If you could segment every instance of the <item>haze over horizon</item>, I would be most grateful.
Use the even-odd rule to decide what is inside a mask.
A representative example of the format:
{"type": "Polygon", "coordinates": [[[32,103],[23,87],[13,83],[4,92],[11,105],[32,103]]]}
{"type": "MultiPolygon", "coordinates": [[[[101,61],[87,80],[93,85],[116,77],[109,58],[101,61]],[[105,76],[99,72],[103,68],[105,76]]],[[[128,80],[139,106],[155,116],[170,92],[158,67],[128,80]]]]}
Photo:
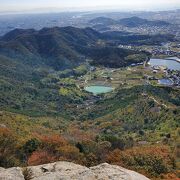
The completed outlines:
{"type": "Polygon", "coordinates": [[[9,0],[0,0],[1,5],[0,9],[0,13],[7,12],[20,12],[29,11],[33,12],[34,11],[45,11],[49,12],[54,11],[62,11],[91,10],[113,10],[113,9],[126,11],[127,10],[132,10],[136,11],[143,10],[161,10],[176,9],[180,8],[180,1],[178,0],[145,0],[147,1],[141,0],[110,0],[112,1],[106,0],[90,0],[92,1],[86,0],[65,0],[67,1],[59,0],[33,0],[29,1],[21,0],[9,0]]]}

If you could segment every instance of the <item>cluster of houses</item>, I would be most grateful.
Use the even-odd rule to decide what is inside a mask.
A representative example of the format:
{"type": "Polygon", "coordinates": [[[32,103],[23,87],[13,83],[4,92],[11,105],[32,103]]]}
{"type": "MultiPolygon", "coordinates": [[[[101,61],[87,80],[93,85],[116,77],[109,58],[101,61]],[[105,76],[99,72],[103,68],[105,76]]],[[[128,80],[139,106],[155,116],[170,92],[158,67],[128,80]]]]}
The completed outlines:
{"type": "MultiPolygon", "coordinates": [[[[165,66],[155,65],[157,66],[153,66],[152,69],[153,73],[155,74],[159,72],[159,71],[164,72],[165,76],[165,78],[171,80],[173,86],[180,87],[180,71],[172,70],[169,69],[165,66]]],[[[147,76],[146,74],[145,78],[149,80],[160,80],[155,76],[147,76]]]]}
{"type": "Polygon", "coordinates": [[[166,77],[172,80],[172,81],[174,85],[175,86],[180,87],[180,71],[168,70],[167,71],[167,76],[166,77]]]}

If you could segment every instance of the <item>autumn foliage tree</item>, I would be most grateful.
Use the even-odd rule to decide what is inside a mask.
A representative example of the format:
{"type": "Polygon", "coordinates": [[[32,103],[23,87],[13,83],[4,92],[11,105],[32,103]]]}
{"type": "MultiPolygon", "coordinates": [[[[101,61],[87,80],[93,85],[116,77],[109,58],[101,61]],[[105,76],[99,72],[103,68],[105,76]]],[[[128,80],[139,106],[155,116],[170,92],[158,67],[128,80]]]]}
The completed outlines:
{"type": "Polygon", "coordinates": [[[138,171],[147,175],[154,176],[167,173],[175,168],[175,161],[169,148],[170,147],[164,146],[160,146],[152,145],[154,146],[134,147],[134,148],[123,151],[117,149],[109,153],[107,157],[107,162],[114,164],[116,164],[130,168],[138,171]]]}
{"type": "Polygon", "coordinates": [[[27,165],[38,165],[52,162],[56,161],[56,157],[51,154],[48,153],[50,152],[43,150],[39,150],[34,152],[33,152],[31,156],[29,158],[27,163],[29,164],[27,165]]]}
{"type": "Polygon", "coordinates": [[[17,158],[16,159],[16,155],[15,151],[16,153],[17,144],[17,140],[14,134],[7,128],[0,128],[0,166],[7,167],[15,166],[19,164],[19,162],[17,158]]]}
{"type": "Polygon", "coordinates": [[[39,145],[38,149],[32,153],[32,154],[28,159],[28,165],[36,165],[61,160],[78,161],[80,156],[79,149],[74,146],[70,144],[69,144],[67,140],[61,136],[58,135],[46,136],[39,135],[35,138],[38,138],[39,142],[40,142],[39,145]]]}

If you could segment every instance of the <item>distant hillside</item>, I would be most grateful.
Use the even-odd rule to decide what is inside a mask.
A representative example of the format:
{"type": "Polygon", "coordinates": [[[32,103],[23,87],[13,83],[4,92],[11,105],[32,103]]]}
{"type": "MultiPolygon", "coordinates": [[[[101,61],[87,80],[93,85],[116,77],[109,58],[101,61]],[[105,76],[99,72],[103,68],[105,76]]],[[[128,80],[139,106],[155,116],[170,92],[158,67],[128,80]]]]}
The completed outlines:
{"type": "Polygon", "coordinates": [[[118,43],[126,45],[161,45],[162,42],[171,42],[175,41],[175,36],[171,34],[164,34],[146,35],[135,34],[131,33],[118,31],[110,31],[102,33],[104,39],[113,43],[118,43]]]}
{"type": "Polygon", "coordinates": [[[93,19],[89,21],[89,23],[93,24],[97,24],[110,25],[118,23],[114,20],[110,18],[104,17],[100,17],[93,19]]]}
{"type": "Polygon", "coordinates": [[[105,25],[103,26],[116,25],[120,25],[131,28],[141,26],[157,26],[159,27],[166,26],[170,25],[170,23],[163,21],[158,20],[154,21],[149,21],[151,20],[144,19],[134,16],[134,17],[119,19],[121,20],[114,20],[110,18],[103,17],[99,17],[91,20],[90,22],[89,20],[89,23],[94,25],[94,26],[98,24],[105,25]]]}
{"type": "Polygon", "coordinates": [[[91,49],[90,53],[89,51],[89,56],[93,59],[92,64],[95,65],[101,65],[107,67],[115,68],[120,67],[127,66],[134,63],[138,63],[142,62],[147,59],[148,56],[150,56],[150,54],[143,52],[139,53],[141,52],[130,50],[117,48],[109,47],[105,47],[103,48],[99,48],[91,49]]]}
{"type": "Polygon", "coordinates": [[[118,23],[124,26],[129,27],[136,27],[144,25],[151,26],[165,26],[170,25],[168,22],[162,21],[157,20],[159,21],[151,21],[144,19],[134,16],[135,17],[120,19],[118,22],[118,23]]]}

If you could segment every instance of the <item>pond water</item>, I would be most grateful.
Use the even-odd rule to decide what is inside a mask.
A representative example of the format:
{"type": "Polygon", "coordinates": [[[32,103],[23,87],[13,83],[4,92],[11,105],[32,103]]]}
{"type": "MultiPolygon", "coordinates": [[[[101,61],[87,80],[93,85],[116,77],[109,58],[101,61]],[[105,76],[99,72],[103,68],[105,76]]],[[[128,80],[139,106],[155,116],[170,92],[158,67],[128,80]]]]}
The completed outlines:
{"type": "Polygon", "coordinates": [[[169,59],[150,59],[149,63],[150,63],[151,66],[161,66],[159,65],[165,66],[169,69],[174,70],[180,70],[180,63],[174,60],[169,60],[171,59],[167,60],[169,59]]]}
{"type": "Polygon", "coordinates": [[[162,85],[170,85],[168,86],[173,85],[173,82],[169,79],[163,78],[165,79],[162,79],[158,80],[158,83],[162,85]]]}
{"type": "Polygon", "coordinates": [[[85,90],[88,92],[90,92],[96,95],[97,94],[107,93],[113,91],[113,88],[108,86],[99,86],[95,85],[97,86],[89,86],[85,87],[85,90]]]}

